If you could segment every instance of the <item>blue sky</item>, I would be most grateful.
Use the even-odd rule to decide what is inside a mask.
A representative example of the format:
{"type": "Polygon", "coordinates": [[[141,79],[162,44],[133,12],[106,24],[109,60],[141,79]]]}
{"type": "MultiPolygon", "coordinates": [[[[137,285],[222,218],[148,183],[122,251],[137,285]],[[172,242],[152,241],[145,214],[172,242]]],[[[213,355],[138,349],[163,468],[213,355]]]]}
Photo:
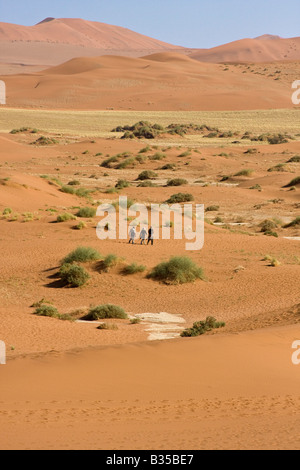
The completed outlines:
{"type": "Polygon", "coordinates": [[[246,37],[255,37],[266,33],[289,37],[300,36],[300,0],[294,0],[169,0],[24,0],[0,0],[0,22],[6,22],[27,25],[32,25],[49,16],[57,18],[61,17],[82,18],[126,27],[140,33],[171,43],[188,47],[206,48],[215,46],[246,37]]]}

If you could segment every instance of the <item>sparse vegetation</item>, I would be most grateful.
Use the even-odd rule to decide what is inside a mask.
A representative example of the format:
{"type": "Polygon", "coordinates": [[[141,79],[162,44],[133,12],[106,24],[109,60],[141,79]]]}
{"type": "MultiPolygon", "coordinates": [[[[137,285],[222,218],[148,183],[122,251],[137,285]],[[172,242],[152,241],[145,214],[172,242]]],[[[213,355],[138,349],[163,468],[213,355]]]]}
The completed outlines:
{"type": "Polygon", "coordinates": [[[249,169],[245,169],[240,171],[233,176],[237,177],[249,177],[253,174],[254,170],[249,169]]]}
{"type": "Polygon", "coordinates": [[[297,177],[290,181],[290,183],[289,183],[283,187],[286,188],[287,188],[295,186],[300,185],[300,176],[297,177]]]}
{"type": "Polygon", "coordinates": [[[138,265],[137,263],[133,263],[129,265],[128,265],[123,268],[122,273],[125,275],[132,275],[137,273],[141,273],[145,271],[146,269],[146,267],[142,265],[138,265]]]}
{"type": "Polygon", "coordinates": [[[77,218],[73,214],[69,213],[65,213],[57,216],[57,223],[60,223],[72,220],[76,220],[77,218]]]}
{"type": "Polygon", "coordinates": [[[219,329],[224,327],[226,326],[224,322],[217,322],[217,320],[213,317],[207,317],[205,321],[201,321],[197,322],[194,323],[192,328],[189,328],[185,330],[181,333],[181,337],[194,337],[202,335],[215,329],[219,329]]]}
{"type": "Polygon", "coordinates": [[[77,217],[82,218],[94,218],[96,215],[96,209],[92,207],[82,207],[84,208],[80,208],[76,215],[77,217]]]}
{"type": "Polygon", "coordinates": [[[193,282],[199,279],[204,280],[204,274],[203,269],[195,264],[190,258],[186,257],[173,257],[167,262],[163,262],[156,266],[148,276],[150,278],[156,280],[161,281],[167,284],[181,284],[193,282]]]}
{"type": "Polygon", "coordinates": [[[155,179],[158,175],[158,174],[151,170],[146,170],[142,172],[141,172],[138,177],[137,180],[141,181],[155,179]]]}
{"type": "Polygon", "coordinates": [[[283,228],[287,228],[300,226],[300,216],[297,216],[293,221],[283,226],[285,227],[283,228]]]}
{"type": "Polygon", "coordinates": [[[185,203],[195,201],[193,195],[186,193],[178,193],[173,195],[166,201],[168,204],[185,203]]]}
{"type": "Polygon", "coordinates": [[[95,321],[103,319],[114,319],[112,318],[121,319],[125,319],[127,318],[127,314],[125,313],[124,309],[118,306],[113,305],[109,304],[103,304],[105,305],[100,305],[96,307],[91,308],[86,316],[83,317],[83,320],[91,321],[95,321]]]}
{"type": "Polygon", "coordinates": [[[179,186],[188,184],[188,181],[182,178],[178,178],[169,180],[168,179],[167,186],[179,186]]]}
{"type": "Polygon", "coordinates": [[[67,285],[71,287],[82,287],[90,278],[89,274],[87,272],[83,267],[76,264],[70,264],[66,263],[61,266],[59,273],[59,276],[63,282],[67,285]]]}
{"type": "Polygon", "coordinates": [[[96,261],[102,258],[102,257],[98,251],[93,248],[89,247],[79,247],[73,251],[67,256],[64,258],[63,263],[66,264],[75,263],[73,262],[85,263],[91,261],[96,261]]]}

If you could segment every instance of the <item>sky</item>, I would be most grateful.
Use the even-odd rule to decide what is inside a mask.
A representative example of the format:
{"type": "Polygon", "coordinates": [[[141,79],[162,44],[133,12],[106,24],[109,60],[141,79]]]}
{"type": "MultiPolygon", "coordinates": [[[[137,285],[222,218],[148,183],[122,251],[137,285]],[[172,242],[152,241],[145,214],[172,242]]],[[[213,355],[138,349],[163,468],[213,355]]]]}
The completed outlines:
{"type": "Polygon", "coordinates": [[[0,0],[0,22],[14,23],[28,26],[33,25],[47,17],[64,18],[81,18],[125,27],[148,36],[173,44],[193,48],[209,48],[243,38],[252,38],[265,34],[272,34],[284,37],[293,37],[300,36],[300,0],[164,0],[24,0],[0,0]]]}

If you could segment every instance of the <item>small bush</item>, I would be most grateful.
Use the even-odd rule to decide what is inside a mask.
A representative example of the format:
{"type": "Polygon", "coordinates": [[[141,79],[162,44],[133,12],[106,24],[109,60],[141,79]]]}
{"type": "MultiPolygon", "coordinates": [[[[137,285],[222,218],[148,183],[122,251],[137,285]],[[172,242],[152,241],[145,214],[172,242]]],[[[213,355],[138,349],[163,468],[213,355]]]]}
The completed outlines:
{"type": "Polygon", "coordinates": [[[286,163],[300,163],[300,156],[298,155],[293,157],[286,163]]]}
{"type": "Polygon", "coordinates": [[[59,314],[58,310],[54,307],[50,305],[42,305],[36,309],[34,313],[35,315],[42,316],[46,317],[59,318],[59,314]]]}
{"type": "Polygon", "coordinates": [[[96,209],[92,207],[83,207],[85,208],[80,208],[76,215],[80,218],[92,218],[96,216],[96,209]]]}
{"type": "Polygon", "coordinates": [[[89,247],[78,247],[78,248],[71,252],[63,261],[64,264],[69,264],[75,262],[79,262],[83,263],[91,261],[96,261],[102,258],[99,252],[93,248],[89,247]]]}
{"type": "Polygon", "coordinates": [[[156,266],[148,276],[149,278],[167,283],[168,284],[181,284],[193,282],[198,279],[204,279],[203,269],[195,264],[190,258],[186,257],[172,257],[168,262],[164,262],[156,266]]]}
{"type": "Polygon", "coordinates": [[[85,222],[81,221],[79,224],[73,227],[75,231],[76,230],[82,230],[87,228],[87,224],[85,222]]]}
{"type": "Polygon", "coordinates": [[[205,212],[214,212],[219,211],[220,207],[216,205],[211,205],[213,206],[208,206],[205,210],[205,212]]]}
{"type": "Polygon", "coordinates": [[[217,322],[215,318],[211,317],[207,317],[205,321],[201,321],[193,323],[193,327],[185,330],[181,333],[181,337],[194,337],[198,336],[203,335],[208,332],[214,330],[212,329],[217,329],[222,328],[226,326],[224,322],[217,322]]]}
{"type": "Polygon", "coordinates": [[[4,217],[5,215],[9,215],[13,213],[11,212],[13,212],[11,208],[5,208],[3,212],[4,217]]]}
{"type": "Polygon", "coordinates": [[[110,319],[114,318],[121,319],[125,319],[127,318],[127,314],[125,312],[121,307],[109,304],[104,304],[106,305],[102,305],[95,307],[91,308],[88,313],[83,319],[89,321],[95,321],[103,319],[110,319]]]}
{"type": "Polygon", "coordinates": [[[265,221],[260,224],[261,230],[261,232],[265,233],[268,232],[272,232],[273,230],[273,229],[277,228],[277,224],[272,220],[266,219],[265,221]]]}
{"type": "Polygon", "coordinates": [[[60,189],[61,192],[68,194],[74,195],[76,192],[76,190],[71,186],[62,186],[60,189]]]}
{"type": "Polygon", "coordinates": [[[138,187],[156,187],[157,185],[150,180],[145,180],[138,184],[138,187]]]}
{"type": "Polygon", "coordinates": [[[154,171],[150,170],[146,170],[142,172],[141,172],[138,177],[137,180],[143,181],[144,180],[150,180],[156,178],[158,175],[154,171]]]}
{"type": "Polygon", "coordinates": [[[109,269],[114,266],[118,263],[118,258],[117,256],[113,254],[110,254],[106,256],[102,262],[102,269],[106,272],[108,272],[109,269]]]}
{"type": "Polygon", "coordinates": [[[76,180],[70,180],[72,181],[68,182],[68,186],[80,186],[80,181],[76,180]]]}
{"type": "Polygon", "coordinates": [[[115,187],[117,189],[124,189],[130,187],[130,183],[126,180],[121,179],[120,181],[119,179],[115,187]]]}
{"type": "Polygon", "coordinates": [[[195,201],[193,195],[186,193],[178,193],[173,195],[166,201],[169,204],[183,203],[195,201]]]}
{"type": "Polygon", "coordinates": [[[169,180],[167,183],[167,186],[179,186],[188,184],[188,181],[184,179],[180,178],[176,178],[176,179],[169,180]]]}
{"type": "Polygon", "coordinates": [[[60,223],[72,220],[76,220],[76,216],[72,215],[74,214],[68,213],[63,213],[65,214],[61,214],[57,216],[57,223],[60,223]]]}
{"type": "Polygon", "coordinates": [[[249,169],[246,169],[242,170],[234,175],[236,177],[249,177],[253,174],[254,170],[249,169]]]}
{"type": "Polygon", "coordinates": [[[294,186],[300,185],[300,176],[299,176],[295,178],[286,185],[283,187],[288,188],[294,186]]]}
{"type": "Polygon", "coordinates": [[[118,326],[114,324],[103,323],[101,324],[96,328],[99,330],[118,330],[118,326]]]}
{"type": "Polygon", "coordinates": [[[141,273],[145,271],[146,269],[146,267],[142,265],[139,265],[135,263],[130,264],[132,265],[125,266],[122,272],[125,275],[132,275],[137,273],[141,273]]]}
{"type": "Polygon", "coordinates": [[[137,318],[133,318],[130,320],[130,324],[134,325],[135,324],[139,324],[141,323],[141,319],[136,317],[137,318]]]}
{"type": "Polygon", "coordinates": [[[84,285],[89,279],[90,277],[86,270],[81,266],[74,264],[64,264],[61,268],[59,272],[59,275],[62,281],[66,283],[68,285],[72,287],[80,287],[84,285]]]}
{"type": "Polygon", "coordinates": [[[288,228],[293,227],[300,226],[300,216],[297,217],[291,222],[285,225],[284,224],[284,228],[288,228]]]}
{"type": "Polygon", "coordinates": [[[176,169],[176,165],[174,164],[168,164],[164,165],[161,169],[162,170],[174,170],[176,169]]]}

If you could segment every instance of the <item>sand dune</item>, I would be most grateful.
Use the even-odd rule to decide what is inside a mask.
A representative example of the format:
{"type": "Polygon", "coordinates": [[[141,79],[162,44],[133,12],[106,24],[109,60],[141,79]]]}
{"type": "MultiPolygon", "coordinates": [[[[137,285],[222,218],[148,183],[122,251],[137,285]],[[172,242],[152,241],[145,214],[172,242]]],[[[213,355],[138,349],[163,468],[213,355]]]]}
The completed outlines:
{"type": "Polygon", "coordinates": [[[1,448],[62,449],[179,449],[299,449],[299,372],[291,362],[292,343],[300,334],[299,327],[269,330],[224,337],[210,337],[150,345],[143,344],[87,351],[80,354],[75,352],[63,355],[55,353],[30,359],[13,361],[1,369],[2,384],[0,393],[1,407],[1,425],[6,428],[1,440],[1,448]]]}
{"type": "Polygon", "coordinates": [[[0,61],[2,70],[9,74],[17,65],[22,70],[30,71],[30,66],[42,66],[56,65],[77,56],[92,56],[106,54],[114,54],[132,56],[139,56],[153,52],[167,50],[182,49],[178,46],[174,46],[121,27],[79,19],[59,19],[49,18],[34,26],[26,26],[4,23],[0,23],[0,42],[1,46],[0,61]]]}
{"type": "Polygon", "coordinates": [[[210,49],[202,49],[196,50],[190,53],[190,57],[202,61],[216,63],[231,63],[254,62],[252,63],[267,62],[289,60],[300,60],[300,37],[285,39],[275,36],[265,35],[255,39],[244,39],[210,49]]]}
{"type": "Polygon", "coordinates": [[[38,73],[0,77],[5,79],[7,87],[7,105],[54,108],[93,109],[104,109],[108,108],[146,110],[230,110],[284,108],[292,107],[290,83],[274,80],[274,75],[266,72],[248,73],[241,67],[224,68],[224,66],[201,62],[174,52],[166,52],[138,58],[114,56],[104,56],[91,58],[83,57],[72,59],[65,63],[38,73]]]}

